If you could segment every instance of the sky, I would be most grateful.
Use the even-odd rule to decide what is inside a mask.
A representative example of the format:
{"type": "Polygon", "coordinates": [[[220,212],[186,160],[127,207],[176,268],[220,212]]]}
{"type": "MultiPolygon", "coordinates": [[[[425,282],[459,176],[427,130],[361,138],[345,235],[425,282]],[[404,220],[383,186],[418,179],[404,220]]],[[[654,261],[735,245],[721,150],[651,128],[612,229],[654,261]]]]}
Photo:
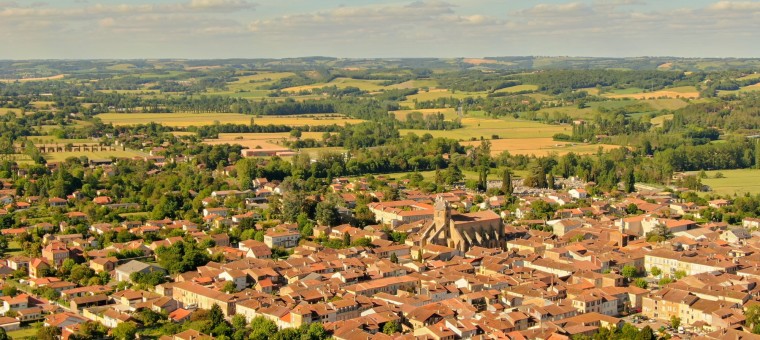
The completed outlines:
{"type": "Polygon", "coordinates": [[[204,59],[217,58],[277,58],[311,56],[353,58],[528,56],[586,56],[609,57],[662,56],[691,57],[760,57],[760,1],[654,0],[376,0],[83,0],[14,1],[0,0],[0,59],[119,59],[174,58],[204,59]]]}

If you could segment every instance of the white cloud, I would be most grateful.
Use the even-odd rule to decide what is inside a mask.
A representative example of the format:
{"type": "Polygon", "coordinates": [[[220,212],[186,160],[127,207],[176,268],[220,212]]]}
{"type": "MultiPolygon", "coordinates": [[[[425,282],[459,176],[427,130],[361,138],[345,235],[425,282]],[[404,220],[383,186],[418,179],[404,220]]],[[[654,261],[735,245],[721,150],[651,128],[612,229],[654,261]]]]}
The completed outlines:
{"type": "Polygon", "coordinates": [[[716,3],[709,6],[708,9],[718,11],[760,11],[760,2],[744,1],[720,1],[716,3]]]}
{"type": "Polygon", "coordinates": [[[244,0],[191,0],[189,5],[191,8],[202,9],[219,9],[228,10],[249,9],[254,8],[254,4],[248,1],[244,0]]]}
{"type": "Polygon", "coordinates": [[[19,1],[0,1],[0,43],[18,48],[4,48],[0,53],[0,59],[18,51],[34,51],[37,46],[65,46],[54,50],[72,50],[68,46],[87,46],[83,53],[117,50],[127,51],[123,57],[152,57],[154,52],[185,57],[212,56],[238,57],[320,55],[345,56],[431,56],[556,54],[569,55],[716,55],[706,45],[721,53],[745,54],[760,42],[760,1],[718,1],[702,7],[693,6],[673,9],[637,0],[571,0],[559,3],[539,3],[534,5],[492,6],[497,0],[488,0],[447,2],[439,0],[397,0],[357,6],[349,1],[341,7],[329,8],[304,0],[309,6],[278,6],[297,9],[267,15],[271,3],[254,4],[253,0],[180,0],[160,4],[123,0],[122,4],[81,3],[74,6],[60,6],[56,1],[44,6],[19,5],[19,1]],[[736,41],[735,36],[742,36],[743,42],[736,41]]]}

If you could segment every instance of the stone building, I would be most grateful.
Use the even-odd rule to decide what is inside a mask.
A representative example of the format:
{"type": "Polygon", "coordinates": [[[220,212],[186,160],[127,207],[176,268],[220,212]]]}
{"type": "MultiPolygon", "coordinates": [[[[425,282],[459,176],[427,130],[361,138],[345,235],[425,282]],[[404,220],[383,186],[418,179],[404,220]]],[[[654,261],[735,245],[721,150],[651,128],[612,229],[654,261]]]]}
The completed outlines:
{"type": "Polygon", "coordinates": [[[476,246],[487,248],[503,248],[505,240],[505,234],[502,220],[499,215],[489,210],[464,214],[453,214],[450,205],[442,197],[438,197],[435,202],[433,219],[420,232],[422,245],[433,244],[445,246],[459,250],[464,253],[476,246]]]}

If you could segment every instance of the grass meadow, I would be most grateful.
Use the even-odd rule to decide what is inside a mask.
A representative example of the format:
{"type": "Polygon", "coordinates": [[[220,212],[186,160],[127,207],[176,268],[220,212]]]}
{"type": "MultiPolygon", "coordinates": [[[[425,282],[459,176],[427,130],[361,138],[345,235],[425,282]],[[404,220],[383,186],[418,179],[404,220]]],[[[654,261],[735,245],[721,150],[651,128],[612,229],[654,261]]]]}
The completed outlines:
{"type": "Polygon", "coordinates": [[[724,195],[742,195],[746,193],[753,194],[760,194],[760,170],[756,169],[740,169],[738,170],[729,170],[707,171],[708,178],[702,180],[703,184],[710,186],[713,193],[724,195]],[[716,173],[722,173],[723,178],[715,178],[716,173]]]}

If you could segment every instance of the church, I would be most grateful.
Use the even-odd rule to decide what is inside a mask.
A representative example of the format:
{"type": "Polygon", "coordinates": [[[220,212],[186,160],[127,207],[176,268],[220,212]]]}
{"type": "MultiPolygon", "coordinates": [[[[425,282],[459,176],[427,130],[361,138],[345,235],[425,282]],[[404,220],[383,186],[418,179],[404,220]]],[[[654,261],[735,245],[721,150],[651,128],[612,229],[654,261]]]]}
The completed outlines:
{"type": "Polygon", "coordinates": [[[462,214],[456,213],[452,214],[450,205],[445,199],[439,196],[434,203],[434,212],[433,220],[426,225],[420,232],[422,246],[429,244],[445,246],[456,249],[464,253],[476,246],[488,248],[503,248],[505,240],[504,226],[500,216],[491,210],[462,214]]]}

